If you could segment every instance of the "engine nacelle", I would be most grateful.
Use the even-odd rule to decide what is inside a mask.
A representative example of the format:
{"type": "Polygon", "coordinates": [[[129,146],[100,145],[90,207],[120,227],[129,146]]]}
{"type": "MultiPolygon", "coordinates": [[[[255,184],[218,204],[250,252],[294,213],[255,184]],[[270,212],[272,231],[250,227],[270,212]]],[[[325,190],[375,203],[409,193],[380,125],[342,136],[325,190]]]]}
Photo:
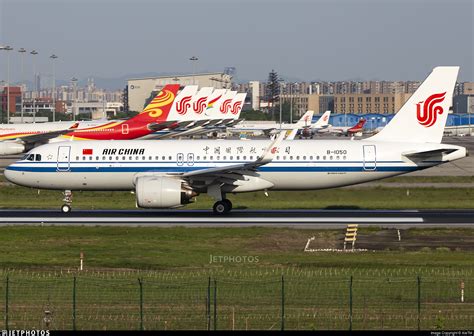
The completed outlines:
{"type": "Polygon", "coordinates": [[[0,155],[11,155],[20,154],[24,152],[25,151],[25,147],[24,145],[19,143],[13,142],[3,141],[5,142],[0,142],[0,155]]]}
{"type": "Polygon", "coordinates": [[[155,176],[143,176],[136,179],[136,198],[138,206],[144,208],[172,208],[187,204],[192,202],[192,198],[198,194],[180,180],[171,178],[155,176]]]}
{"type": "Polygon", "coordinates": [[[311,129],[306,127],[302,129],[301,134],[304,138],[309,138],[313,136],[312,131],[311,129]]]}

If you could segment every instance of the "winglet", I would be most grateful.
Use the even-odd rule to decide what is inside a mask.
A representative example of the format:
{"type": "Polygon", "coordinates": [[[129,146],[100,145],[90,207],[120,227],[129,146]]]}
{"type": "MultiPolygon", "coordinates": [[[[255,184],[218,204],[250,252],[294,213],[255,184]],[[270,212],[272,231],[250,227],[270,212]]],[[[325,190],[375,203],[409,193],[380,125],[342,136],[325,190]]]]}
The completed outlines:
{"type": "Polygon", "coordinates": [[[278,152],[278,149],[281,144],[285,138],[286,132],[287,131],[283,131],[278,134],[278,135],[270,144],[262,155],[258,158],[256,162],[260,164],[266,164],[272,161],[278,152]]]}

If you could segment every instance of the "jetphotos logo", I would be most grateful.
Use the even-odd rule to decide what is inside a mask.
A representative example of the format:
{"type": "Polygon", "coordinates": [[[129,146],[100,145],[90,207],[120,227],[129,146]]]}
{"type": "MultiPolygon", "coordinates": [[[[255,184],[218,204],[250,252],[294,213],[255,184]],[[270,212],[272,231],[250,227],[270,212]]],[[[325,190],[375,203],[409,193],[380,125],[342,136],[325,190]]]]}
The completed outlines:
{"type": "Polygon", "coordinates": [[[446,92],[442,93],[438,93],[430,96],[423,102],[423,101],[416,104],[417,108],[417,116],[418,122],[422,125],[426,127],[431,127],[436,123],[438,114],[441,115],[444,111],[442,106],[436,105],[444,101],[446,92]]]}

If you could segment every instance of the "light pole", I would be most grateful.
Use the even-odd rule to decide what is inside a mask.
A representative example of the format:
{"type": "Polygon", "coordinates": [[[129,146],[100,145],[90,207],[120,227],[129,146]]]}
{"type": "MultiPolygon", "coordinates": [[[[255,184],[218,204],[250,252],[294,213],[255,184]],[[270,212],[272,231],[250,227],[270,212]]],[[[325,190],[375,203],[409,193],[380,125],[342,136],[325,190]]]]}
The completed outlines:
{"type": "Polygon", "coordinates": [[[194,56],[192,56],[192,57],[188,59],[193,63],[193,85],[195,85],[195,75],[196,71],[195,64],[197,60],[198,62],[198,57],[194,56]]]}
{"type": "Polygon", "coordinates": [[[34,94],[35,92],[33,99],[33,123],[35,123],[36,113],[37,113],[36,108],[36,104],[37,94],[39,95],[37,91],[36,74],[36,57],[34,57],[34,56],[38,54],[39,53],[35,50],[33,50],[29,53],[33,56],[33,74],[34,75],[33,82],[34,94]]]}
{"type": "Polygon", "coordinates": [[[26,51],[24,48],[20,48],[18,51],[21,55],[21,83],[22,81],[21,90],[21,123],[25,122],[24,121],[23,116],[24,118],[24,113],[23,94],[24,76],[24,53],[26,53],[26,51]]]}
{"type": "Polygon", "coordinates": [[[279,96],[280,114],[279,118],[280,126],[280,133],[282,129],[282,91],[283,93],[282,86],[283,80],[279,80],[279,96]]]}
{"type": "Polygon", "coordinates": [[[6,46],[2,48],[2,49],[8,52],[7,55],[7,124],[9,124],[10,112],[10,55],[9,51],[13,50],[13,48],[9,46],[6,46]]]}
{"type": "Polygon", "coordinates": [[[53,122],[55,122],[55,115],[56,111],[55,100],[55,93],[56,89],[55,84],[55,59],[56,59],[59,57],[54,54],[53,53],[50,57],[52,60],[52,66],[53,74],[52,72],[53,78],[53,89],[52,96],[53,114],[53,122]]]}
{"type": "Polygon", "coordinates": [[[77,96],[77,83],[78,79],[74,77],[71,80],[71,81],[73,84],[73,95],[74,93],[73,102],[73,106],[72,111],[73,117],[73,121],[75,121],[76,112],[77,96]]]}

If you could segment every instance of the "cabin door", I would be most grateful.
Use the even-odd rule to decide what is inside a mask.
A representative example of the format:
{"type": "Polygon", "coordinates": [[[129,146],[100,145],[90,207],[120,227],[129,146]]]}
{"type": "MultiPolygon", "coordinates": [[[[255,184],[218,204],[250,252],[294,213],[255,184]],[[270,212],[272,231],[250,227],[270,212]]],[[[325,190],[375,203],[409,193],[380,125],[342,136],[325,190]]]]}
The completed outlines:
{"type": "Polygon", "coordinates": [[[364,158],[364,170],[375,170],[376,168],[376,146],[374,145],[365,145],[363,146],[364,158]]]}
{"type": "Polygon", "coordinates": [[[69,171],[70,169],[70,146],[59,146],[58,150],[57,163],[57,171],[69,171]]]}

